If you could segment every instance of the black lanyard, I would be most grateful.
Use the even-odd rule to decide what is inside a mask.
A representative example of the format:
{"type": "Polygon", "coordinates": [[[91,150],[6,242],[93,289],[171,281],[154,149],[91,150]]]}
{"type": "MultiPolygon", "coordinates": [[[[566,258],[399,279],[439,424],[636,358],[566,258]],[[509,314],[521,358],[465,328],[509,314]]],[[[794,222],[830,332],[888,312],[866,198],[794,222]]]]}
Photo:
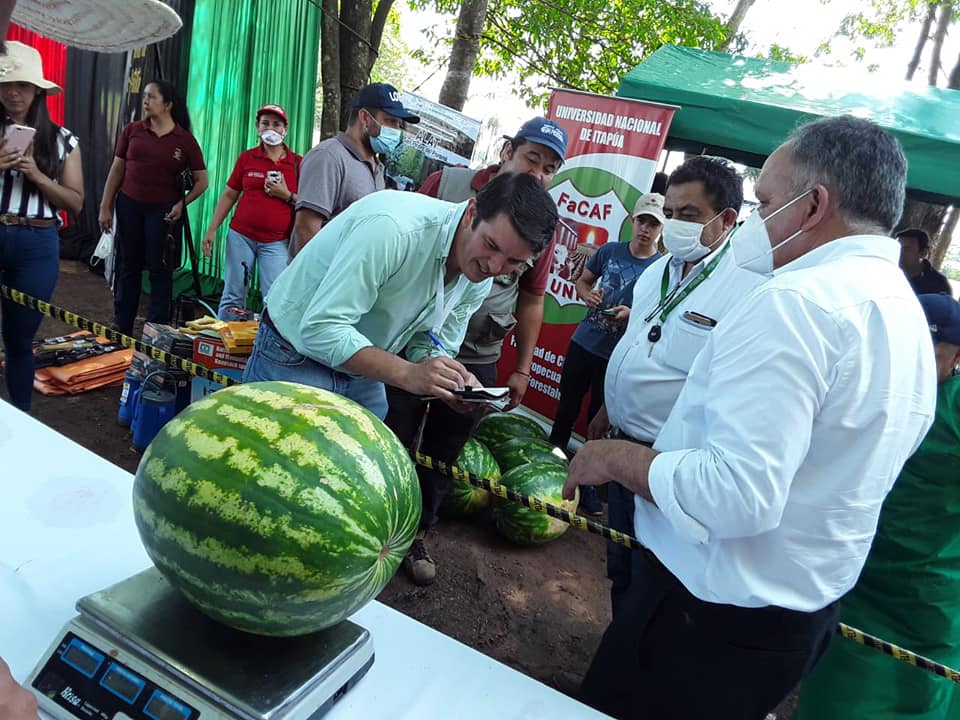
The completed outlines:
{"type": "Polygon", "coordinates": [[[645,317],[645,322],[649,322],[659,313],[658,322],[651,327],[648,333],[648,340],[652,343],[656,343],[662,336],[661,325],[675,308],[711,275],[730,246],[728,242],[703,269],[696,277],[684,286],[681,280],[668,294],[670,264],[669,260],[664,269],[661,282],[660,301],[651,313],[645,317]]]}

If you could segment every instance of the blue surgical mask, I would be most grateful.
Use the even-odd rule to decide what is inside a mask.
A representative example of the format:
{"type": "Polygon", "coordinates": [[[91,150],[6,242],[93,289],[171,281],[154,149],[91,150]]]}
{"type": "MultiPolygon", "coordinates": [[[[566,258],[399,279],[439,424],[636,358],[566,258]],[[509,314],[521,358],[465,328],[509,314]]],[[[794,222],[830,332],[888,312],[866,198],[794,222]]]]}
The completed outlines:
{"type": "Polygon", "coordinates": [[[398,154],[403,143],[403,134],[401,130],[381,125],[379,135],[369,137],[372,149],[376,152],[385,155],[388,159],[398,154]]]}

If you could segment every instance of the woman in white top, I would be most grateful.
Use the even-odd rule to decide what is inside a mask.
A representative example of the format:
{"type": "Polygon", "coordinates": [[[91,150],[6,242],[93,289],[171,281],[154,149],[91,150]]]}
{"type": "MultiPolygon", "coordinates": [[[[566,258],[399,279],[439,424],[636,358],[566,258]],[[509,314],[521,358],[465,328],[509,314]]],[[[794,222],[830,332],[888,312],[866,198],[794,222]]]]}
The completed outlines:
{"type": "MultiPolygon", "coordinates": [[[[52,296],[59,269],[58,209],[78,213],[83,203],[81,158],[76,136],[49,120],[45,95],[60,93],[62,89],[43,77],[41,58],[38,50],[18,42],[6,42],[6,55],[0,57],[0,104],[2,108],[3,138],[0,142],[0,172],[3,176],[0,191],[0,284],[46,301],[52,296]],[[34,133],[25,148],[17,140],[29,138],[31,128],[34,133]]],[[[4,299],[0,305],[0,321],[5,357],[5,379],[9,396],[14,405],[25,411],[30,409],[34,371],[32,342],[41,321],[41,314],[4,299]]]]}

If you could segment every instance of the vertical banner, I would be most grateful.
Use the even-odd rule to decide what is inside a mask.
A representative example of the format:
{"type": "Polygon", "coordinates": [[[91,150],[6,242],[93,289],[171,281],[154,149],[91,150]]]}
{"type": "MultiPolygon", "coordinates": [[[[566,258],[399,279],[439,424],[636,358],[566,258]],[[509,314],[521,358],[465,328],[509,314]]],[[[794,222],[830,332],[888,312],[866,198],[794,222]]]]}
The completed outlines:
{"type": "MultiPolygon", "coordinates": [[[[587,312],[577,293],[575,283],[590,255],[607,242],[629,241],[633,233],[629,215],[639,196],[651,187],[676,107],[567,90],[555,90],[551,96],[547,116],[564,128],[569,138],[565,162],[548,190],[557,204],[560,219],[555,232],[554,262],[546,293],[543,325],[535,352],[529,386],[522,405],[551,422],[555,416],[560,392],[560,377],[571,334],[587,312]]],[[[502,361],[499,365],[500,381],[503,385],[516,363],[516,342],[511,333],[504,343],[502,361]]],[[[588,397],[574,430],[582,435],[586,432],[588,397]]]]}
{"type": "Polygon", "coordinates": [[[401,99],[403,106],[421,118],[419,123],[407,126],[403,149],[399,155],[388,163],[385,174],[397,184],[399,190],[416,190],[431,173],[448,166],[469,165],[481,126],[480,122],[455,110],[409,92],[402,92],[401,99]]]}

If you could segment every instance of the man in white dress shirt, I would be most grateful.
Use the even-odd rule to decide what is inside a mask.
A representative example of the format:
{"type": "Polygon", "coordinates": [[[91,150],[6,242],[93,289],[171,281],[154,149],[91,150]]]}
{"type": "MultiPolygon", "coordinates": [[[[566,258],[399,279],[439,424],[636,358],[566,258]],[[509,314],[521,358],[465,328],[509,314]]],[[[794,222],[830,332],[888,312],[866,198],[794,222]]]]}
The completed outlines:
{"type": "MultiPolygon", "coordinates": [[[[719,320],[764,280],[757,274],[738,268],[729,249],[728,237],[735,224],[743,200],[742,179],[730,163],[719,157],[695,156],[670,173],[665,193],[663,241],[669,253],[650,266],[637,280],[632,297],[632,309],[627,329],[612,353],[605,377],[605,402],[588,427],[588,440],[603,437],[611,431],[649,446],[656,439],[679,394],[692,364],[719,320]]],[[[615,616],[630,583],[633,551],[609,541],[607,552],[607,574],[611,581],[611,605],[615,616]]],[[[608,486],[608,522],[612,528],[633,535],[634,495],[614,482],[608,486]]]]}
{"type": "Polygon", "coordinates": [[[570,497],[576,485],[618,482],[636,494],[635,533],[648,552],[634,552],[633,580],[620,612],[606,631],[581,688],[582,700],[616,717],[762,719],[817,662],[835,632],[838,599],[854,585],[870,547],[882,502],[906,459],[914,452],[932,422],[936,392],[933,348],[921,308],[898,266],[899,246],[889,236],[900,215],[905,197],[906,159],[897,140],[867,120],[839,116],[804,125],[767,159],[755,188],[760,207],[730,239],[736,264],[770,279],[751,293],[712,331],[652,449],[622,439],[587,442],[572,461],[565,492],[570,497]]]}

